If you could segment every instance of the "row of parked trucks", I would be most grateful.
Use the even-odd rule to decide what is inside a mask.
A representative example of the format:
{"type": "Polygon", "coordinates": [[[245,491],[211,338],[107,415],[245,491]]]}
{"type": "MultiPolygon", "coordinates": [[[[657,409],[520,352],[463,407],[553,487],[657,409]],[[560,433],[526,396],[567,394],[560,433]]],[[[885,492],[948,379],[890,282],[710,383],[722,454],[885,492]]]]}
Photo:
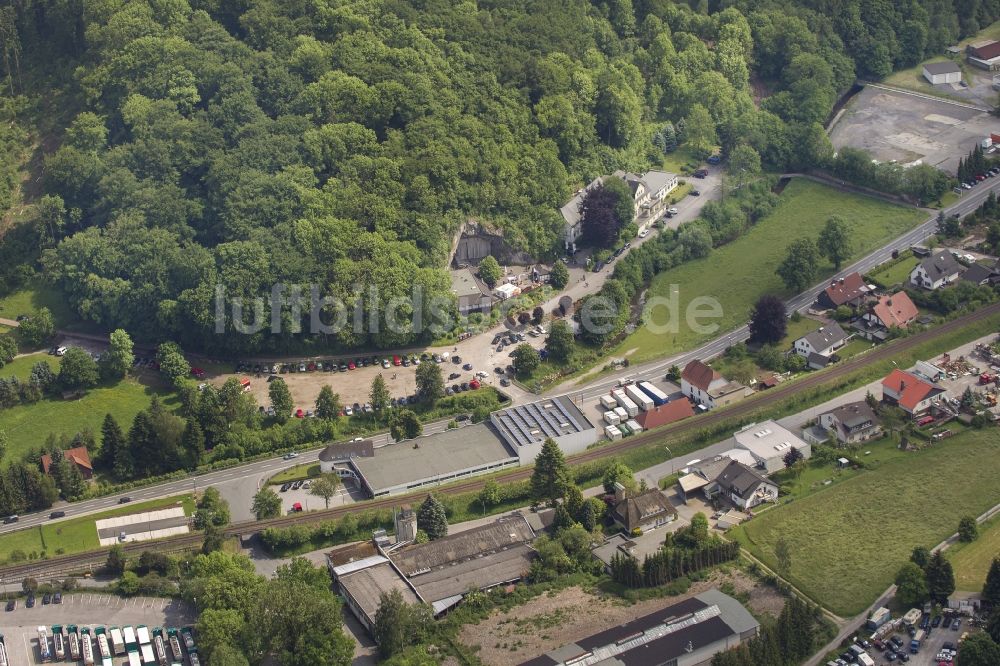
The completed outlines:
{"type": "MultiPolygon", "coordinates": [[[[114,657],[125,656],[127,661],[121,662],[122,666],[182,666],[185,662],[185,651],[190,666],[201,666],[191,627],[181,629],[156,627],[151,632],[146,625],[118,627],[79,627],[75,625],[53,625],[50,629],[40,625],[37,630],[40,661],[45,662],[57,662],[68,661],[86,666],[115,666],[114,657]]],[[[8,666],[5,653],[0,644],[0,666],[8,666]]]]}
{"type": "Polygon", "coordinates": [[[603,395],[600,399],[602,407],[605,411],[603,417],[606,424],[605,433],[609,439],[615,440],[642,431],[641,426],[634,420],[640,411],[649,411],[668,402],[668,396],[649,382],[629,384],[614,390],[608,395],[603,395]]]}

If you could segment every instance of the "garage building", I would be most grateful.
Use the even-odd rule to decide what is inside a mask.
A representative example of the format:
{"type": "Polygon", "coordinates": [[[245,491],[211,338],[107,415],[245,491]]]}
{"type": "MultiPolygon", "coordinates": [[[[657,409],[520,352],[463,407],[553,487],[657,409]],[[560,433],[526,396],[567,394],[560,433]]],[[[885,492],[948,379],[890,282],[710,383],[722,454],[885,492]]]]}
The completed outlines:
{"type": "Polygon", "coordinates": [[[928,63],[923,66],[923,75],[926,80],[934,85],[956,83],[960,82],[962,78],[962,71],[958,64],[951,61],[946,62],[928,63]]]}

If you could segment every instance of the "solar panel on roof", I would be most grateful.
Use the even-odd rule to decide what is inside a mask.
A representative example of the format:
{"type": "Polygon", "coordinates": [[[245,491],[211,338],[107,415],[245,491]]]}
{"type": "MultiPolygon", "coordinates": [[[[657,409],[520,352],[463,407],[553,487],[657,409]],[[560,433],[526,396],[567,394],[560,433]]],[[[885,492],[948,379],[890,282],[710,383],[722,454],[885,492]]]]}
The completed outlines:
{"type": "Polygon", "coordinates": [[[533,419],[538,425],[548,436],[553,437],[559,436],[561,434],[557,428],[551,423],[548,420],[544,412],[538,408],[537,404],[530,404],[525,406],[526,411],[531,415],[533,419]]]}
{"type": "Polygon", "coordinates": [[[557,419],[553,416],[549,409],[540,409],[536,407],[547,423],[549,423],[552,427],[558,431],[560,430],[559,423],[557,419]]]}
{"type": "Polygon", "coordinates": [[[523,417],[518,410],[520,408],[508,409],[508,413],[516,424],[517,423],[524,433],[529,437],[529,441],[534,441],[534,437],[531,435],[532,427],[523,417]]]}
{"type": "Polygon", "coordinates": [[[569,422],[574,428],[576,432],[582,432],[583,429],[579,425],[576,420],[568,411],[563,404],[563,400],[557,398],[554,402],[559,409],[569,422]]]}
{"type": "Polygon", "coordinates": [[[533,439],[528,432],[513,416],[508,409],[502,417],[508,428],[517,440],[520,446],[525,446],[533,442],[533,439]]]}

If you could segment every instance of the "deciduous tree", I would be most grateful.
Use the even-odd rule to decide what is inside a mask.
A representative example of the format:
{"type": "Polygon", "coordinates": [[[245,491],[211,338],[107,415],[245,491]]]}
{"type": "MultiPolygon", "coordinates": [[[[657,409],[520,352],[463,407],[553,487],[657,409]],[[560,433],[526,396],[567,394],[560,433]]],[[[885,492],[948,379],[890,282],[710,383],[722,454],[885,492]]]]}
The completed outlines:
{"type": "Polygon", "coordinates": [[[131,338],[124,329],[117,329],[109,335],[109,347],[101,354],[100,365],[101,372],[104,377],[112,379],[119,379],[124,377],[132,366],[134,362],[133,343],[131,338]]]}
{"type": "Polygon", "coordinates": [[[310,489],[310,494],[324,499],[325,507],[329,509],[329,501],[336,493],[339,486],[339,477],[333,473],[329,473],[323,475],[312,482],[310,489]]]}
{"type": "Polygon", "coordinates": [[[824,227],[819,236],[816,244],[818,251],[834,265],[835,269],[839,271],[843,261],[850,256],[851,250],[850,236],[845,223],[842,219],[836,216],[831,216],[826,222],[824,227]]]}
{"type": "Polygon", "coordinates": [[[285,423],[290,418],[293,406],[293,400],[289,389],[285,381],[279,377],[269,383],[268,388],[268,396],[275,414],[274,418],[279,423],[285,423]]]}
{"type": "Polygon", "coordinates": [[[324,385],[321,389],[316,401],[315,412],[318,418],[325,420],[334,420],[339,416],[342,406],[340,400],[339,394],[335,394],[329,385],[324,385]]]}
{"type": "Polygon", "coordinates": [[[499,281],[503,275],[502,269],[496,259],[491,255],[487,255],[480,263],[478,267],[479,277],[484,282],[492,289],[499,281]]]}
{"type": "Polygon", "coordinates": [[[445,387],[443,375],[440,366],[435,363],[423,363],[415,370],[415,379],[417,395],[418,399],[425,404],[432,405],[439,399],[445,395],[445,387]]]}
{"type": "Polygon", "coordinates": [[[565,263],[561,261],[556,261],[553,265],[549,275],[550,284],[554,289],[559,290],[565,288],[569,280],[569,270],[565,263]]]}
{"type": "Polygon", "coordinates": [[[390,423],[390,434],[396,442],[405,439],[414,439],[420,436],[422,432],[422,426],[416,414],[412,410],[403,409],[397,411],[392,417],[390,423]]]}
{"type": "Polygon", "coordinates": [[[777,296],[767,294],[760,297],[754,306],[749,323],[750,337],[751,342],[762,344],[775,344],[785,337],[787,326],[786,308],[784,302],[777,296]]]}
{"type": "Polygon", "coordinates": [[[573,335],[572,330],[567,322],[560,320],[552,322],[546,341],[546,347],[551,358],[556,361],[563,362],[567,361],[571,357],[573,346],[573,335]]]}
{"type": "Polygon", "coordinates": [[[802,292],[815,281],[816,267],[819,255],[815,245],[812,240],[804,238],[793,241],[788,247],[785,258],[781,263],[776,272],[782,279],[787,288],[797,293],[802,292]]]}
{"type": "Polygon", "coordinates": [[[380,412],[386,408],[389,404],[391,397],[381,372],[373,379],[369,395],[369,400],[371,405],[374,410],[380,412]]]}
{"type": "Polygon", "coordinates": [[[924,572],[916,563],[908,562],[901,567],[896,576],[895,581],[897,588],[896,597],[902,605],[908,608],[921,604],[928,598],[928,590],[924,572]]]}
{"type": "Polygon", "coordinates": [[[540,363],[540,357],[538,351],[530,345],[526,343],[521,343],[514,351],[512,358],[512,363],[516,374],[522,377],[528,376],[537,368],[540,363]]]}
{"type": "Polygon", "coordinates": [[[266,485],[254,495],[251,509],[258,521],[279,516],[281,512],[282,501],[276,492],[266,485]]]}
{"type": "Polygon", "coordinates": [[[35,348],[42,346],[51,340],[55,332],[55,324],[50,309],[43,307],[36,312],[20,322],[17,330],[17,334],[21,341],[26,347],[35,348]]]}
{"type": "Polygon", "coordinates": [[[98,366],[89,353],[78,347],[70,347],[62,358],[58,380],[61,387],[67,390],[81,389],[95,386],[99,378],[98,366]]]}
{"type": "Polygon", "coordinates": [[[978,529],[978,525],[975,518],[971,516],[963,516],[960,520],[958,527],[958,532],[959,540],[963,542],[971,542],[976,540],[979,536],[978,529]]]}

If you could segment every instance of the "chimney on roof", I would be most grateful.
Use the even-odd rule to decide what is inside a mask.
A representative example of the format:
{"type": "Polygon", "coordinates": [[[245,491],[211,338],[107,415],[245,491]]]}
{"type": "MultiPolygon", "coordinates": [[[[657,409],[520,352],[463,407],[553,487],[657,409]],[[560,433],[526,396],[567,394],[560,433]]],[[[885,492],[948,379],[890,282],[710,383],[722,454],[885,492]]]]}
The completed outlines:
{"type": "Polygon", "coordinates": [[[615,482],[614,489],[615,493],[615,500],[616,504],[621,502],[625,500],[625,487],[619,482],[615,482]]]}

